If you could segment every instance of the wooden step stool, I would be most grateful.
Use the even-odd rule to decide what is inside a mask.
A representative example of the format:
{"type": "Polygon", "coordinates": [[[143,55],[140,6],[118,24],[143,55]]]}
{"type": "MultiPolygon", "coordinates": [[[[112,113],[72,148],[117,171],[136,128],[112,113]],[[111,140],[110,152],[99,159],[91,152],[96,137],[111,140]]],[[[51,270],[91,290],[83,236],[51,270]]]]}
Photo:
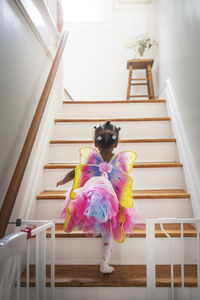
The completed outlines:
{"type": "Polygon", "coordinates": [[[151,69],[153,65],[154,60],[152,59],[132,59],[134,60],[129,60],[127,63],[127,69],[129,69],[128,89],[127,90],[127,98],[125,99],[129,100],[131,98],[136,98],[143,97],[141,98],[147,97],[150,99],[155,99],[153,82],[151,69]],[[131,91],[131,86],[134,86],[132,85],[138,86],[147,85],[148,93],[148,95],[130,95],[131,91]],[[145,69],[146,71],[146,78],[132,78],[133,69],[134,70],[138,70],[140,69],[145,69]],[[133,83],[133,81],[143,81],[138,83],[133,83]]]}

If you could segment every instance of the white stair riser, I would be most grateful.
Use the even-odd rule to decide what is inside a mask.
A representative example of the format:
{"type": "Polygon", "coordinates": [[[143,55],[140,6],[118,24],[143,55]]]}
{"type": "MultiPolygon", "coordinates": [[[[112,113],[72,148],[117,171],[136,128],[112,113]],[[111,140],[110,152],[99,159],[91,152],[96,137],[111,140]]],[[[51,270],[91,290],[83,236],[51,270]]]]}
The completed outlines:
{"type": "MultiPolygon", "coordinates": [[[[101,253],[101,238],[56,238],[56,264],[99,264],[101,253]]],[[[123,244],[113,243],[113,249],[110,261],[111,264],[142,264],[146,264],[146,244],[146,238],[126,238],[126,240],[123,244]]],[[[156,238],[155,247],[155,264],[170,264],[169,240],[166,238],[156,238]]],[[[184,246],[187,251],[185,251],[184,260],[185,264],[197,263],[197,255],[196,238],[189,237],[184,239],[184,246]]],[[[180,238],[172,238],[173,260],[173,264],[181,264],[181,251],[180,244],[181,246],[180,238]]],[[[32,239],[33,248],[31,246],[31,264],[35,263],[35,239],[32,239]]],[[[51,246],[50,239],[47,239],[47,263],[50,263],[51,246]]]]}
{"type": "MultiPolygon", "coordinates": [[[[178,156],[176,144],[175,142],[154,142],[150,143],[124,143],[118,144],[117,149],[116,147],[115,153],[118,153],[122,151],[131,150],[135,151],[137,154],[137,161],[142,162],[173,162],[178,161],[178,156]]],[[[93,147],[95,146],[91,143],[81,144],[51,144],[50,149],[50,162],[56,162],[77,163],[79,160],[79,149],[86,146],[93,147]]]]}
{"type": "MultiPolygon", "coordinates": [[[[149,298],[149,290],[145,287],[83,287],[56,287],[55,292],[55,296],[56,300],[61,300],[65,299],[70,300],[89,300],[93,299],[98,300],[132,300],[134,299],[139,300],[147,300],[151,299],[156,300],[167,300],[171,299],[171,288],[164,287],[155,289],[153,298],[149,298]]],[[[184,287],[184,299],[191,300],[198,300],[198,288],[192,288],[184,287]]],[[[175,300],[182,300],[182,288],[175,288],[174,290],[175,300]]],[[[36,300],[36,288],[30,288],[30,300],[36,300]]],[[[26,300],[26,288],[21,288],[21,300],[26,300]]],[[[51,299],[51,294],[52,292],[50,288],[46,288],[47,295],[47,299],[51,299]]]]}
{"type": "MultiPolygon", "coordinates": [[[[167,167],[163,168],[159,167],[157,168],[136,168],[132,171],[131,175],[134,181],[133,186],[134,189],[185,189],[185,183],[183,175],[182,167],[167,167]]],[[[44,185],[45,185],[44,189],[47,190],[56,189],[56,184],[59,180],[63,179],[66,174],[71,170],[69,169],[46,169],[44,173],[44,185]]],[[[60,189],[67,189],[72,185],[69,183],[63,186],[60,186],[60,189]]]]}
{"type": "MultiPolygon", "coordinates": [[[[186,198],[176,198],[174,199],[136,199],[135,204],[141,215],[144,219],[151,218],[170,218],[174,217],[179,218],[188,218],[193,217],[190,199],[186,198]]],[[[65,200],[54,199],[56,200],[37,200],[36,213],[37,219],[61,219],[61,212],[65,206],[65,200]]]]}
{"type": "Polygon", "coordinates": [[[99,104],[63,104],[63,113],[61,117],[72,119],[75,118],[91,118],[91,116],[94,118],[107,118],[108,120],[111,118],[123,118],[146,117],[167,117],[166,103],[127,103],[103,104],[105,103],[99,104]]]}
{"type": "MultiPolygon", "coordinates": [[[[115,125],[121,127],[120,136],[121,139],[136,138],[173,138],[170,121],[135,121],[133,122],[114,122],[115,125]]],[[[54,136],[51,138],[60,139],[70,139],[74,140],[79,139],[89,139],[93,138],[94,134],[94,126],[98,125],[98,122],[56,122],[55,127],[54,136]]]]}

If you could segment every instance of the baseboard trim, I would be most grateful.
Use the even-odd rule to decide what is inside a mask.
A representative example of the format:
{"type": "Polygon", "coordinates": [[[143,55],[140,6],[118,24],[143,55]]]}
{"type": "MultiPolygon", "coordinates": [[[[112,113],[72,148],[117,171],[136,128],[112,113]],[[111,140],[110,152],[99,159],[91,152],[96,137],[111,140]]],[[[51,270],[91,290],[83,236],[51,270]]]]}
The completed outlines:
{"type": "Polygon", "coordinates": [[[194,217],[199,218],[200,216],[200,181],[193,157],[191,156],[191,152],[189,144],[186,136],[182,119],[178,109],[176,98],[173,92],[170,79],[167,78],[165,85],[162,91],[165,95],[167,101],[167,105],[169,116],[171,117],[171,121],[173,132],[177,142],[178,151],[180,158],[180,160],[183,164],[183,168],[185,176],[186,184],[188,192],[191,194],[191,198],[194,217]]]}

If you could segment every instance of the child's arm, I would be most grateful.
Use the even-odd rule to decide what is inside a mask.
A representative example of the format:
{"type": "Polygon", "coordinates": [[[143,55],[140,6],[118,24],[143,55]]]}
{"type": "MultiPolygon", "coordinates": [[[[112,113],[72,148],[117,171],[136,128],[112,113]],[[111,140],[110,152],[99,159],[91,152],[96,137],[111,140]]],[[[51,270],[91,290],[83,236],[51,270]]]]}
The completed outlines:
{"type": "Polygon", "coordinates": [[[75,169],[73,170],[68,173],[67,174],[63,179],[57,182],[56,186],[63,185],[70,181],[74,179],[75,173],[75,169]]]}

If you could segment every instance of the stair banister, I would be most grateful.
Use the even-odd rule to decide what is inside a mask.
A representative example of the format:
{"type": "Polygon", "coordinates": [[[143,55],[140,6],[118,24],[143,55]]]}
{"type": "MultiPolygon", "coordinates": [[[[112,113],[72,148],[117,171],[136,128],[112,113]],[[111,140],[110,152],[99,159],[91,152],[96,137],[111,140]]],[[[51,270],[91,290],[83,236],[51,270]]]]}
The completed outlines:
{"type": "Polygon", "coordinates": [[[11,180],[5,197],[0,212],[0,237],[1,239],[4,235],[7,227],[14,205],[23,177],[28,161],[40,124],[43,114],[44,110],[46,106],[51,89],[60,63],[65,46],[68,34],[67,32],[64,32],[61,39],[60,44],[55,57],[47,79],[36,110],[31,124],[26,138],[13,175],[11,180]]]}

